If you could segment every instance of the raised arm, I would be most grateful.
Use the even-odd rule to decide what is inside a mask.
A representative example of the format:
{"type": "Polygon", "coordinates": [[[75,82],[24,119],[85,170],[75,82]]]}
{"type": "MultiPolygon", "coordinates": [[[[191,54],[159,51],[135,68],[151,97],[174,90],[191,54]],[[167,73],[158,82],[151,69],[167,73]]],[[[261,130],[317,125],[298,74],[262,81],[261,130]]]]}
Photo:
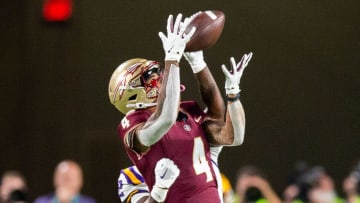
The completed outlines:
{"type": "Polygon", "coordinates": [[[225,75],[226,79],[225,84],[225,88],[227,100],[227,106],[226,121],[225,130],[222,132],[226,138],[230,142],[226,143],[233,146],[237,145],[241,145],[243,143],[245,131],[245,115],[243,107],[240,101],[240,80],[242,76],[244,70],[247,66],[252,56],[251,52],[248,54],[244,54],[240,62],[236,64],[235,60],[232,56],[230,60],[231,62],[232,70],[233,71],[229,72],[225,65],[222,65],[222,69],[225,75]]]}
{"type": "Polygon", "coordinates": [[[226,77],[225,86],[227,101],[227,110],[225,114],[225,106],[220,92],[212,75],[205,62],[203,62],[202,51],[201,52],[185,53],[185,56],[192,68],[199,85],[202,97],[204,102],[208,108],[208,117],[203,124],[203,126],[207,134],[208,138],[210,144],[219,145],[227,145],[234,146],[242,144],[244,139],[245,125],[245,115],[243,107],[239,99],[240,97],[240,79],[246,66],[252,57],[252,53],[245,54],[239,63],[237,65],[233,57],[231,59],[232,72],[228,71],[225,65],[222,65],[222,69],[226,77]]]}
{"type": "Polygon", "coordinates": [[[204,59],[203,55],[203,51],[188,52],[185,52],[184,55],[186,59],[190,65],[192,69],[196,79],[201,95],[203,101],[207,108],[208,119],[215,120],[219,122],[224,122],[225,108],[224,102],[220,91],[204,59]]]}
{"type": "MultiPolygon", "coordinates": [[[[185,34],[185,26],[180,26],[182,16],[180,13],[173,24],[173,16],[169,15],[167,23],[167,36],[161,32],[158,34],[162,41],[165,54],[165,66],[163,79],[160,83],[160,91],[157,102],[158,104],[150,118],[143,124],[137,127],[135,132],[134,149],[140,152],[144,152],[152,145],[162,138],[175,122],[177,117],[180,100],[180,78],[179,63],[185,48],[186,44],[194,33],[195,28],[187,34],[185,34]]],[[[188,21],[183,22],[188,24],[188,21]]]]}

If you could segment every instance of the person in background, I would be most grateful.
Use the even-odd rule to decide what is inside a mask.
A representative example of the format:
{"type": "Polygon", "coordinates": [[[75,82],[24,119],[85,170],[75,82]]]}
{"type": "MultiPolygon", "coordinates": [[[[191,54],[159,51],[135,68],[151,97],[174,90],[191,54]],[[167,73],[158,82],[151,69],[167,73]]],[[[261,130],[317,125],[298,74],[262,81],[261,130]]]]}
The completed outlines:
{"type": "Polygon", "coordinates": [[[4,172],[1,178],[0,187],[0,203],[26,202],[28,201],[27,192],[27,185],[25,177],[18,171],[13,170],[9,170],[9,171],[4,172]]]}
{"type": "Polygon", "coordinates": [[[307,194],[307,198],[309,203],[341,203],[342,199],[338,196],[336,191],[335,188],[334,181],[327,170],[322,166],[315,166],[311,168],[310,168],[308,172],[306,172],[304,179],[304,180],[309,186],[309,188],[307,194]]]}
{"type": "Polygon", "coordinates": [[[237,177],[236,188],[236,193],[240,199],[239,203],[255,202],[258,203],[281,203],[281,200],[273,189],[270,184],[266,179],[264,173],[260,169],[256,167],[251,165],[247,165],[239,169],[237,177]]]}
{"type": "Polygon", "coordinates": [[[344,193],[345,193],[345,202],[348,203],[360,203],[360,162],[358,162],[356,166],[352,169],[350,173],[343,181],[343,185],[342,185],[344,193]]]}
{"type": "Polygon", "coordinates": [[[307,191],[309,187],[309,185],[305,182],[304,181],[304,176],[309,169],[310,168],[309,164],[305,161],[297,161],[294,166],[294,168],[291,172],[287,178],[287,184],[284,190],[283,191],[283,197],[284,203],[300,203],[307,202],[307,191]]]}
{"type": "Polygon", "coordinates": [[[33,203],[94,203],[96,202],[92,197],[80,194],[83,183],[83,173],[81,168],[79,164],[72,160],[64,160],[59,163],[55,169],[53,182],[54,182],[55,191],[52,193],[38,197],[33,203]]]}
{"type": "Polygon", "coordinates": [[[236,201],[236,197],[230,181],[224,173],[221,173],[220,176],[221,176],[222,184],[223,202],[226,203],[235,203],[236,201]]]}

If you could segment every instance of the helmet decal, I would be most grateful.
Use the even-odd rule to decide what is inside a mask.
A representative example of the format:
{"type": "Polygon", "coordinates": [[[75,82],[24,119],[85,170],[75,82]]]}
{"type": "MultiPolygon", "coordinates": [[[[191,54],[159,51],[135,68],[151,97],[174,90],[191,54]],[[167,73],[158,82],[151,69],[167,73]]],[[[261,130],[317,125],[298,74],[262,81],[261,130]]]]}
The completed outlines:
{"type": "Polygon", "coordinates": [[[142,63],[136,63],[132,65],[127,68],[127,72],[132,73],[133,74],[138,67],[142,65],[142,63]]]}

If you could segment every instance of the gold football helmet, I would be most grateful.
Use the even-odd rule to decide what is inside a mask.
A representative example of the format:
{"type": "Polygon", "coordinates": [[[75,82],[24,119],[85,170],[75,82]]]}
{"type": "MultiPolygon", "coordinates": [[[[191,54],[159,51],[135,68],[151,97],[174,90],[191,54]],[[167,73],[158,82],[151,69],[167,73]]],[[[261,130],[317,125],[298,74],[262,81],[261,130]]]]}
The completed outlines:
{"type": "Polygon", "coordinates": [[[122,113],[125,114],[133,109],[142,109],[153,106],[157,105],[156,100],[157,100],[158,92],[159,91],[156,84],[161,77],[160,66],[159,62],[149,60],[140,58],[135,58],[126,61],[119,65],[113,73],[110,80],[108,90],[110,102],[122,113]],[[146,85],[145,82],[150,75],[155,72],[158,73],[160,76],[157,80],[151,82],[152,85],[146,85]]]}

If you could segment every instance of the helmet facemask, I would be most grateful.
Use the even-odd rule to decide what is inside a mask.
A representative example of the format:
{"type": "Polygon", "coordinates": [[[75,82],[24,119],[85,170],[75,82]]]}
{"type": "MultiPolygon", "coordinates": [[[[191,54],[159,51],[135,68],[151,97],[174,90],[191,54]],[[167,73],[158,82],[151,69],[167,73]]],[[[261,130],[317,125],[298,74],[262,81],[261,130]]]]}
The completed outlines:
{"type": "Polygon", "coordinates": [[[161,83],[163,75],[159,65],[155,65],[153,66],[142,74],[141,79],[143,83],[143,87],[145,88],[146,96],[147,98],[157,100],[157,98],[159,94],[159,82],[161,83]]]}

